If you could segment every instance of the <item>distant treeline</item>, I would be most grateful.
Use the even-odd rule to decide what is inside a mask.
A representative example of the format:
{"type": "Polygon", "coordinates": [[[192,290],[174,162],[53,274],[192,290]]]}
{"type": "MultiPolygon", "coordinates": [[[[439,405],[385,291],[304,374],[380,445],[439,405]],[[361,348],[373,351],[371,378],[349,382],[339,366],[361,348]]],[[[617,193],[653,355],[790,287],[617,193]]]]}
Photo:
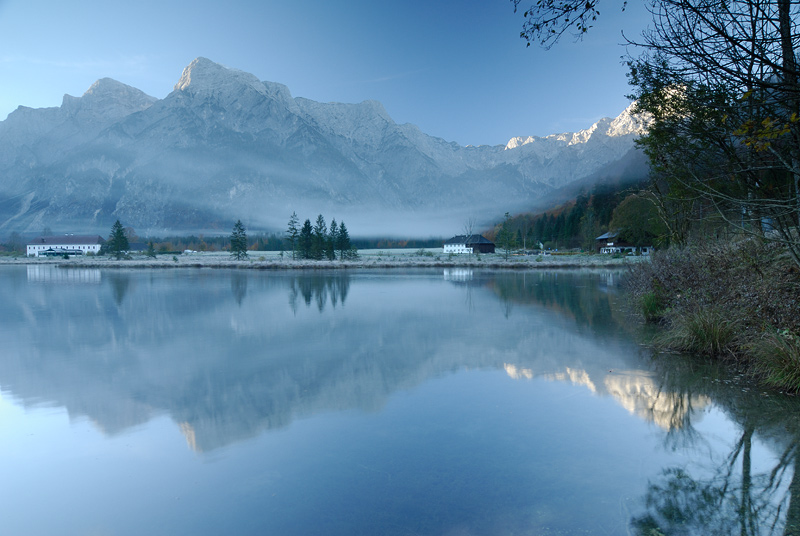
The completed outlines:
{"type": "Polygon", "coordinates": [[[432,248],[439,248],[443,246],[444,238],[412,239],[382,238],[362,238],[351,241],[360,249],[409,249],[432,248]]]}
{"type": "MultiPolygon", "coordinates": [[[[226,251],[230,245],[230,236],[206,236],[202,235],[175,236],[149,239],[138,238],[137,242],[153,243],[155,251],[160,253],[189,250],[200,251],[226,251]]],[[[359,249],[383,249],[406,248],[413,249],[442,247],[443,239],[439,238],[419,239],[372,238],[363,238],[359,239],[352,239],[351,243],[359,249]]],[[[247,235],[248,251],[291,251],[291,247],[283,235],[275,233],[247,235]]]]}
{"type": "MultiPolygon", "coordinates": [[[[228,250],[230,245],[230,236],[207,236],[203,234],[195,235],[158,237],[148,238],[133,236],[131,242],[148,244],[152,242],[156,253],[168,253],[181,252],[186,250],[215,252],[228,250]]],[[[416,239],[381,238],[360,238],[350,240],[358,249],[387,249],[404,248],[413,249],[442,247],[444,239],[440,238],[416,239]]],[[[283,235],[275,233],[258,234],[248,235],[248,250],[255,251],[292,251],[283,235]]],[[[13,252],[24,253],[25,249],[24,240],[16,233],[15,236],[6,238],[6,242],[0,243],[0,252],[13,252]]]]}
{"type": "MultiPolygon", "coordinates": [[[[517,248],[538,249],[540,243],[547,249],[592,249],[596,238],[609,230],[615,211],[625,198],[632,194],[628,187],[613,185],[595,185],[591,192],[583,192],[573,200],[541,213],[528,213],[512,216],[509,222],[512,232],[516,234],[517,248]]],[[[494,240],[501,227],[497,227],[486,233],[487,238],[494,240]]]]}

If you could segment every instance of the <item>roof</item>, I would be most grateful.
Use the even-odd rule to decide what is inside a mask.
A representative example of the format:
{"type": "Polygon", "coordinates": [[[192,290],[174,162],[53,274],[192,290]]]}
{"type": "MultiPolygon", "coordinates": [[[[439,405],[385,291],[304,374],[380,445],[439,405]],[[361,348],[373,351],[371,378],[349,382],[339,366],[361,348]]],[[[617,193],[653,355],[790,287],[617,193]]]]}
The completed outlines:
{"type": "Polygon", "coordinates": [[[30,246],[37,245],[45,245],[49,246],[62,245],[89,245],[102,244],[106,241],[101,236],[97,235],[65,235],[61,236],[54,236],[38,237],[26,244],[30,246]]]}
{"type": "Polygon", "coordinates": [[[493,243],[481,235],[474,234],[469,236],[463,235],[458,235],[444,242],[444,244],[463,244],[468,245],[473,244],[493,244],[493,243]]]}
{"type": "Polygon", "coordinates": [[[599,240],[612,239],[617,237],[619,233],[617,232],[608,232],[596,238],[596,240],[599,240]]]}

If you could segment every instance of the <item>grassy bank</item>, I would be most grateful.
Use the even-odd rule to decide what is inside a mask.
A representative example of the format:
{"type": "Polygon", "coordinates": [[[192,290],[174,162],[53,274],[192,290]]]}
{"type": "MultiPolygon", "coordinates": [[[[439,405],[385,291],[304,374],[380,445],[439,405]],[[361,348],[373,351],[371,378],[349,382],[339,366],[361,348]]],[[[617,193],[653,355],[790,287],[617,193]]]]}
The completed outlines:
{"type": "Polygon", "coordinates": [[[78,256],[67,259],[59,258],[48,258],[0,257],[0,264],[57,265],[61,267],[90,268],[220,268],[266,270],[307,270],[330,269],[393,268],[445,268],[540,269],[598,267],[623,267],[643,261],[643,257],[629,257],[615,258],[609,255],[589,255],[585,254],[563,255],[513,255],[506,259],[502,254],[459,255],[445,254],[438,248],[434,250],[393,249],[389,250],[361,250],[357,259],[341,261],[292,260],[289,255],[281,255],[277,252],[249,251],[247,260],[235,261],[225,252],[195,252],[190,254],[162,255],[151,258],[143,254],[132,254],[128,259],[116,260],[110,257],[78,256]]]}
{"type": "Polygon", "coordinates": [[[734,242],[698,244],[690,248],[661,251],[652,256],[652,262],[634,265],[627,281],[636,310],[648,321],[663,324],[665,329],[656,337],[655,344],[666,348],[707,355],[730,361],[767,384],[786,391],[800,392],[800,271],[780,247],[752,239],[734,242]]]}

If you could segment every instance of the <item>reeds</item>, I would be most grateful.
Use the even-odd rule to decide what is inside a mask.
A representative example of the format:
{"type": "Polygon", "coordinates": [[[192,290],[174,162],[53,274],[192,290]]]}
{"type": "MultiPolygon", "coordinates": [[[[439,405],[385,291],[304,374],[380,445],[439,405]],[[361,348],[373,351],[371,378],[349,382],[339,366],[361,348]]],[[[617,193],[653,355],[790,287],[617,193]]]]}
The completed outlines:
{"type": "Polygon", "coordinates": [[[753,357],[753,369],[763,378],[764,382],[775,387],[800,393],[800,338],[785,331],[780,332],[770,332],[757,341],[748,345],[748,353],[753,357]]]}
{"type": "Polygon", "coordinates": [[[714,356],[733,355],[738,345],[738,337],[741,325],[719,309],[711,308],[686,313],[680,316],[673,317],[670,329],[657,338],[657,343],[666,347],[683,351],[699,353],[708,356],[714,356]]]}

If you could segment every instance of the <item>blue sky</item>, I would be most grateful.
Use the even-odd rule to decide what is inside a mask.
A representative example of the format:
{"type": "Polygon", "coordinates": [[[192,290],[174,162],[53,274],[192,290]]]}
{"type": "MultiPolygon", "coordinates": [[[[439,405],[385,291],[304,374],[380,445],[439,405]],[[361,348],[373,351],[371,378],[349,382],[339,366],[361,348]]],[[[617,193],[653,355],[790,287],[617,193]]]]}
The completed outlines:
{"type": "Polygon", "coordinates": [[[503,144],[513,136],[544,135],[587,128],[600,117],[618,115],[628,104],[621,31],[635,38],[645,26],[647,15],[637,1],[622,13],[618,3],[608,2],[596,26],[581,43],[568,37],[549,51],[525,43],[519,36],[523,20],[509,0],[458,1],[408,0],[397,2],[350,0],[173,1],[57,0],[0,0],[0,121],[19,105],[33,107],[60,106],[64,93],[80,97],[97,78],[110,77],[163,99],[172,89],[183,69],[198,55],[288,86],[293,95],[320,101],[357,102],[369,99],[381,101],[395,122],[416,124],[426,133],[463,144],[503,144]]]}

